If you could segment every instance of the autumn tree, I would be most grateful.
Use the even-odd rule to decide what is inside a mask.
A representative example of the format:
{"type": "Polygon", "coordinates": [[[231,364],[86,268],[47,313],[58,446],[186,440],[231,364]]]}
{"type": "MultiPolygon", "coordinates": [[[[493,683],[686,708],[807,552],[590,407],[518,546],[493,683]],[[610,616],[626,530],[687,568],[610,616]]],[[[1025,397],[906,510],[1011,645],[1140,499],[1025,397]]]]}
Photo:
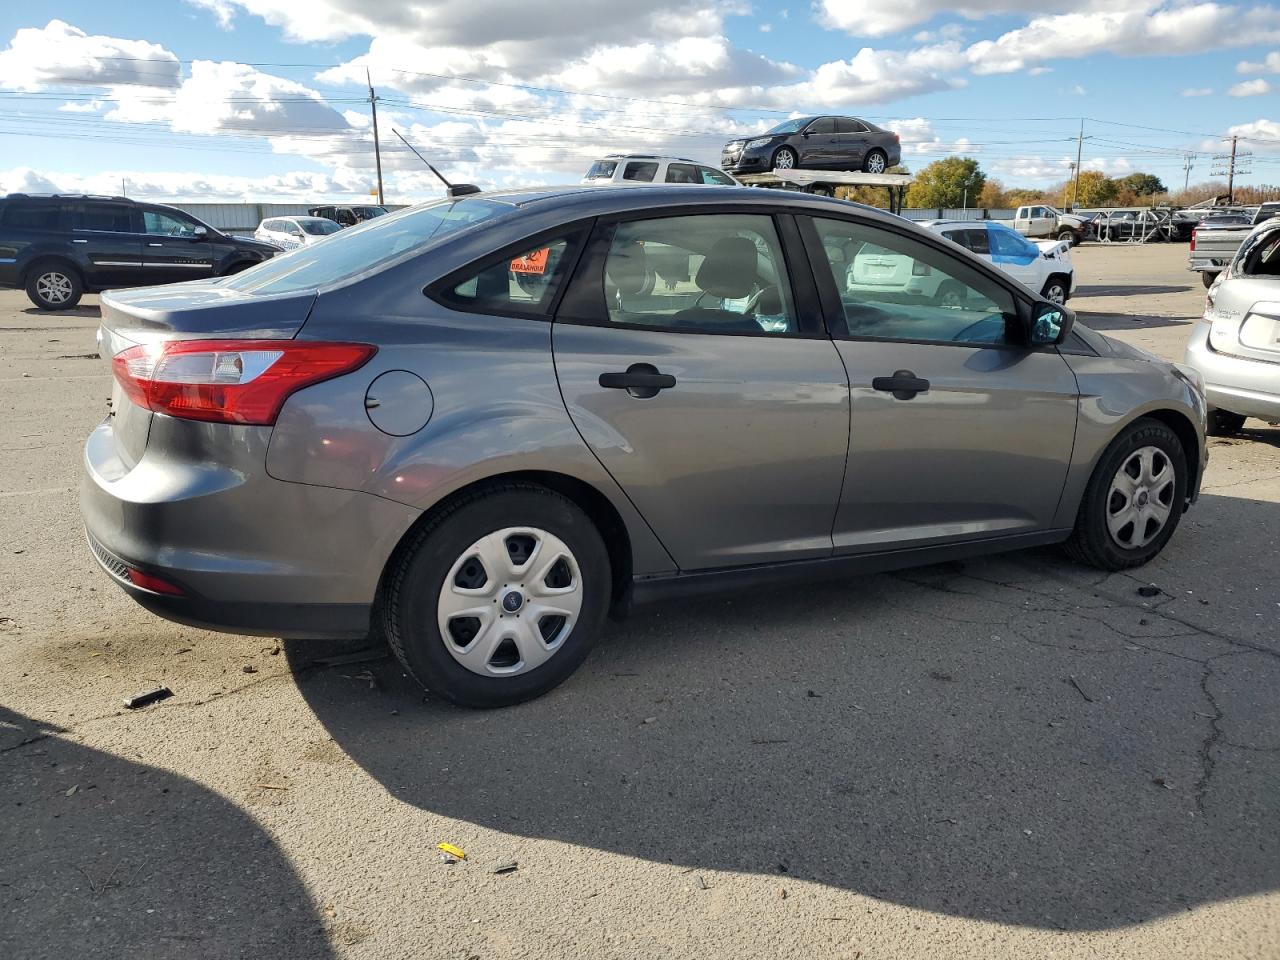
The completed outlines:
{"type": "Polygon", "coordinates": [[[1042,203],[1046,203],[1046,192],[1041,190],[1030,188],[1017,188],[1005,192],[1003,197],[1005,205],[1013,207],[1042,203]]]}
{"type": "Polygon", "coordinates": [[[1116,181],[1117,191],[1122,192],[1127,190],[1139,197],[1146,197],[1166,193],[1167,189],[1159,177],[1146,173],[1136,172],[1116,181]]]}
{"type": "Polygon", "coordinates": [[[1002,182],[994,178],[988,178],[977,198],[975,205],[981,208],[1003,208],[1006,204],[1004,187],[1002,182]]]}
{"type": "Polygon", "coordinates": [[[954,208],[967,204],[976,207],[980,195],[986,184],[986,178],[975,159],[955,156],[933,162],[922,169],[907,191],[906,206],[914,208],[954,208]]]}
{"type": "Polygon", "coordinates": [[[1082,207],[1093,207],[1109,205],[1117,195],[1117,183],[1098,171],[1084,171],[1079,174],[1078,179],[1079,197],[1075,197],[1076,189],[1076,181],[1069,182],[1063,192],[1062,202],[1067,208],[1082,207]]]}

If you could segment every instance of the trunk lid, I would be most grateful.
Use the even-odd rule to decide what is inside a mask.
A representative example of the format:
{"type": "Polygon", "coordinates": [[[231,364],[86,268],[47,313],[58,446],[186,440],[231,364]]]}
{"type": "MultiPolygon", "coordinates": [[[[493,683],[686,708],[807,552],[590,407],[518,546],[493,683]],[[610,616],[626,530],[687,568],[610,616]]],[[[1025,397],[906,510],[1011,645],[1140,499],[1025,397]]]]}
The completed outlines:
{"type": "Polygon", "coordinates": [[[1224,281],[1217,290],[1212,305],[1206,309],[1205,318],[1210,321],[1209,344],[1216,353],[1273,363],[1280,363],[1280,278],[1233,277],[1224,281]]]}
{"type": "MultiPolygon", "coordinates": [[[[133,346],[179,339],[293,339],[304,324],[318,295],[314,289],[269,297],[230,289],[217,279],[170,285],[110,291],[101,296],[102,321],[97,335],[99,354],[111,374],[113,356],[133,346]]],[[[112,375],[111,419],[116,456],[125,470],[132,469],[146,449],[153,414],[130,400],[112,375]]]]}

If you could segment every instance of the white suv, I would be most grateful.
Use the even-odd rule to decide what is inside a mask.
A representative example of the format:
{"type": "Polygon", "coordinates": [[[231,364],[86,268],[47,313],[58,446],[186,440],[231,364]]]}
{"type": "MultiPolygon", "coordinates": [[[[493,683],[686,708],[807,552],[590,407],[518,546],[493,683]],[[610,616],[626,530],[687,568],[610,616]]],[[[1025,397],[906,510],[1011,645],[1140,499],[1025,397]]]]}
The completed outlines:
{"type": "Polygon", "coordinates": [[[339,232],[342,228],[338,223],[325,218],[306,216],[289,216],[264,219],[253,235],[257,239],[276,244],[286,250],[290,250],[314,243],[331,234],[339,232]]]}
{"type": "Polygon", "coordinates": [[[581,182],[585,184],[639,184],[654,183],[704,185],[738,185],[733,177],[719,169],[687,159],[637,154],[611,155],[594,162],[581,182]]]}

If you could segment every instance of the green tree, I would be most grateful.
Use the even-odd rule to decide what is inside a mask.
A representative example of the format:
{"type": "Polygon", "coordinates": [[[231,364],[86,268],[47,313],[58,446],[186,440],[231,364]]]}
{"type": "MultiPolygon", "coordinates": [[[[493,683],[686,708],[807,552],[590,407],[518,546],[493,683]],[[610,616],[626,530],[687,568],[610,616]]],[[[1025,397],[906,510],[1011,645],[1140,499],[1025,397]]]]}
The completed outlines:
{"type": "Polygon", "coordinates": [[[1134,173],[1116,181],[1118,191],[1130,190],[1139,197],[1143,197],[1166,193],[1166,187],[1157,176],[1145,173],[1134,173]]]}
{"type": "Polygon", "coordinates": [[[1003,197],[1005,206],[1014,207],[1035,204],[1044,203],[1046,199],[1045,191],[1032,188],[1016,188],[1005,192],[1003,197]]]}
{"type": "Polygon", "coordinates": [[[1062,203],[1070,209],[1076,206],[1087,207],[1106,206],[1115,199],[1118,191],[1116,182],[1098,171],[1083,171],[1078,176],[1079,198],[1075,198],[1076,181],[1069,181],[1064,189],[1062,203]]]}
{"type": "Polygon", "coordinates": [[[949,157],[927,165],[919,172],[907,192],[906,206],[914,208],[954,208],[966,203],[970,206],[976,206],[980,195],[986,183],[986,177],[982,172],[976,160],[966,157],[949,157]]]}

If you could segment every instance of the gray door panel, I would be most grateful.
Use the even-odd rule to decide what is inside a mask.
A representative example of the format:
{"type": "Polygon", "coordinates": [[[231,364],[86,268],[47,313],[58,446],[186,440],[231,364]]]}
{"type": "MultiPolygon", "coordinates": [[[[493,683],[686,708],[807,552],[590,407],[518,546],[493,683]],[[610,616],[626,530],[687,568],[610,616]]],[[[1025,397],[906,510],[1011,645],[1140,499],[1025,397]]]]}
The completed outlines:
{"type": "Polygon", "coordinates": [[[1072,454],[1078,404],[1076,380],[1062,356],[1053,352],[900,342],[842,341],[836,343],[851,378],[851,437],[846,480],[833,534],[837,554],[1030,532],[1051,527],[1072,454]],[[873,378],[891,376],[902,370],[929,381],[929,389],[907,400],[872,387],[873,378]]]}
{"type": "Polygon", "coordinates": [[[831,340],[698,334],[556,323],[552,334],[556,367],[566,407],[585,441],[649,523],[683,570],[826,556],[832,552],[831,525],[839,497],[848,443],[848,384],[841,361],[831,340]],[[675,377],[675,385],[643,398],[628,390],[600,386],[601,374],[622,372],[638,362],[675,377]]]}

